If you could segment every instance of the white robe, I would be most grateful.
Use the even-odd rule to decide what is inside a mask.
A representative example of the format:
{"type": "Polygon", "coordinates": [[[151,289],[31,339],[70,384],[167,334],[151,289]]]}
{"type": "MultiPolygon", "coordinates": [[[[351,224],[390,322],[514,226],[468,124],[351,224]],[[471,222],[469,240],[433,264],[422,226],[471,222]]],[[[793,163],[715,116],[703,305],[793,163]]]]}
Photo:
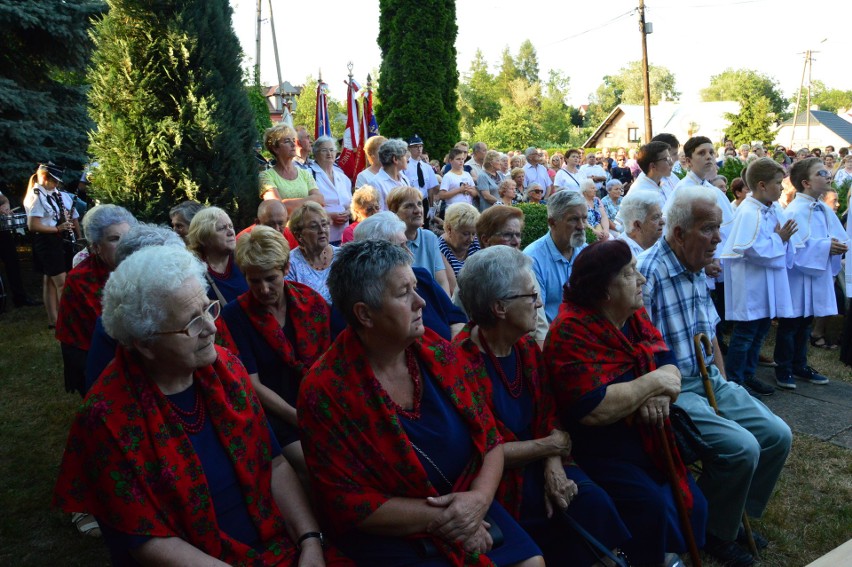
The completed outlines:
{"type": "Polygon", "coordinates": [[[834,290],[834,277],[839,273],[841,264],[841,255],[829,255],[832,239],[848,244],[849,239],[837,216],[824,204],[803,193],[798,193],[796,197],[785,210],[787,217],[795,220],[798,225],[798,232],[791,238],[796,250],[793,266],[789,271],[789,282],[794,312],[798,317],[819,316],[828,316],[837,314],[837,306],[834,290]]]}
{"type": "Polygon", "coordinates": [[[797,316],[793,308],[787,270],[792,267],[794,255],[793,242],[784,243],[775,231],[776,227],[786,222],[785,215],[776,202],[767,207],[752,197],[748,197],[738,207],[728,235],[722,246],[721,257],[724,263],[725,303],[726,319],[733,321],[751,321],[764,318],[788,318],[797,316]]]}

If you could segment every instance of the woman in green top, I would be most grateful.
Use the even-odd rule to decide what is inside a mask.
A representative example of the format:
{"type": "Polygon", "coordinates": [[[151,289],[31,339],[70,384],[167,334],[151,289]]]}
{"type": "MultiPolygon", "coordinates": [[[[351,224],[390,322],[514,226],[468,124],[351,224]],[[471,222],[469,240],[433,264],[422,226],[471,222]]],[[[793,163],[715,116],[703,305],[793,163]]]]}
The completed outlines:
{"type": "Polygon", "coordinates": [[[300,168],[294,161],[296,154],[297,135],[293,128],[280,124],[266,130],[264,137],[264,144],[267,150],[276,157],[276,165],[260,174],[260,194],[263,199],[278,199],[285,205],[289,214],[300,207],[307,201],[314,201],[324,206],[324,199],[310,170],[300,168]]]}

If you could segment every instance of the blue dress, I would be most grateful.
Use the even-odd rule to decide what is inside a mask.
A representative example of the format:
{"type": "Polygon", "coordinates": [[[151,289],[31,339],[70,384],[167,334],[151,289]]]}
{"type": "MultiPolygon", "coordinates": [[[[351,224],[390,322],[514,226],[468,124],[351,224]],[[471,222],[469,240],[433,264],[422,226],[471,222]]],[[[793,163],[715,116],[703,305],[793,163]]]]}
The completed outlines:
{"type": "MultiPolygon", "coordinates": [[[[295,408],[300,378],[291,368],[284,363],[281,357],[256,330],[245,312],[237,301],[233,301],[223,308],[222,314],[239,352],[239,357],[249,374],[257,373],[262,384],[274,392],[290,405],[295,408]]],[[[270,424],[279,444],[284,447],[299,440],[298,429],[270,412],[266,412],[270,424]]],[[[291,345],[296,343],[296,339],[288,310],[287,323],[283,328],[284,335],[291,345]]]]}
{"type": "MultiPolygon", "coordinates": [[[[644,451],[638,430],[627,425],[624,420],[602,426],[584,426],[579,420],[589,414],[603,399],[606,393],[606,386],[586,394],[573,407],[561,410],[560,416],[573,440],[573,455],[584,471],[610,495],[633,538],[622,547],[632,563],[661,563],[666,552],[684,553],[687,549],[672,491],[665,472],[659,470],[644,451]]],[[[697,547],[703,547],[707,517],[707,502],[691,475],[687,479],[694,499],[691,521],[697,547]]],[[[668,351],[654,355],[657,367],[676,363],[674,356],[668,351]]],[[[628,371],[613,383],[629,382],[634,379],[634,371],[628,371]]]]}
{"type": "MultiPolygon", "coordinates": [[[[562,514],[556,510],[551,518],[547,518],[544,502],[545,494],[543,460],[525,466],[524,471],[520,523],[542,549],[547,565],[563,565],[568,557],[572,566],[587,566],[597,562],[597,557],[591,553],[585,541],[567,522],[562,514]]],[[[622,521],[611,498],[577,466],[565,466],[566,476],[577,484],[578,492],[565,512],[608,549],[619,547],[630,538],[630,533],[622,521]]],[[[496,418],[500,421],[521,441],[533,440],[532,425],[534,414],[534,400],[529,388],[525,387],[518,398],[513,398],[497,372],[490,358],[482,353],[482,358],[492,383],[492,407],[496,418]]],[[[514,348],[508,357],[496,357],[506,376],[515,376],[517,352],[514,348]]]]}
{"type": "MultiPolygon", "coordinates": [[[[465,469],[471,458],[474,447],[466,424],[444,392],[438,388],[421,364],[421,375],[423,383],[420,418],[414,420],[399,414],[400,422],[410,441],[431,459],[432,463],[419,452],[415,450],[431,484],[442,494],[452,493],[452,485],[465,469]]],[[[444,555],[425,557],[418,542],[399,537],[379,536],[364,533],[357,530],[351,530],[336,541],[341,551],[360,565],[390,567],[404,566],[433,567],[449,565],[444,555]]],[[[486,514],[502,529],[504,539],[503,544],[491,550],[487,555],[498,566],[513,564],[541,554],[535,543],[500,504],[494,501],[486,514]]]]}
{"type": "MultiPolygon", "coordinates": [[[[234,300],[240,295],[248,291],[248,285],[243,275],[234,261],[233,256],[229,260],[229,264],[230,272],[224,277],[219,275],[215,275],[208,269],[207,273],[224,298],[226,304],[234,300]]],[[[211,285],[208,290],[207,296],[212,300],[220,299],[211,285]]],[[[221,307],[225,307],[224,303],[221,307]]]]}

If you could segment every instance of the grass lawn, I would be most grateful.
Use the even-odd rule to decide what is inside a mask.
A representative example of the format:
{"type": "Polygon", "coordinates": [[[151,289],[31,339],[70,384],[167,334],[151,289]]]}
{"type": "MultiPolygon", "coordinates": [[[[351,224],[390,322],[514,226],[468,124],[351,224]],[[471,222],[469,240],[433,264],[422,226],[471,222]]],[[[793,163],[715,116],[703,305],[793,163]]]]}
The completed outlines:
{"type": "MultiPolygon", "coordinates": [[[[70,522],[69,515],[50,509],[51,495],[67,433],[79,396],[64,393],[59,346],[46,326],[43,308],[17,309],[0,316],[0,375],[4,389],[0,401],[0,497],[0,565],[41,566],[46,565],[89,566],[108,565],[107,555],[101,540],[81,537],[70,522]]],[[[767,513],[762,520],[753,522],[753,527],[765,534],[772,543],[763,556],[762,565],[777,567],[805,565],[852,537],[852,451],[805,436],[796,436],[793,449],[767,513]]],[[[811,363],[834,379],[852,381],[852,372],[836,361],[837,351],[816,351],[811,363]]],[[[706,565],[719,567],[710,560],[706,565]]]]}

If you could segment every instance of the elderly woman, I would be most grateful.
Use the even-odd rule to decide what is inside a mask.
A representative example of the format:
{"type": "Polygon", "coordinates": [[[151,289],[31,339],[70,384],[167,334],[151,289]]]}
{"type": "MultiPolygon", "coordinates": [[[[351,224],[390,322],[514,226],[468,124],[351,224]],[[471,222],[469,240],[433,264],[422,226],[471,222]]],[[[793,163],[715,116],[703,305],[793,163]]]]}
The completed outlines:
{"type": "Polygon", "coordinates": [[[132,255],[115,270],[105,287],[103,319],[107,332],[121,343],[115,359],[89,393],[72,426],[55,493],[55,504],[65,509],[84,509],[99,518],[115,564],[159,565],[176,563],[202,565],[263,563],[269,565],[323,564],[322,536],[297,477],[281,453],[244,369],[234,354],[213,344],[220,304],[207,298],[205,266],[186,250],[175,246],[151,246],[132,255]]]}
{"type": "Polygon", "coordinates": [[[627,243],[634,256],[638,257],[642,252],[655,244],[662,236],[665,223],[658,194],[651,191],[633,191],[624,197],[618,214],[624,230],[617,238],[627,243]]]}
{"type": "Polygon", "coordinates": [[[383,168],[378,156],[379,149],[382,144],[387,141],[387,138],[380,136],[372,136],[365,141],[364,149],[369,166],[357,175],[355,183],[355,188],[359,188],[365,185],[371,185],[375,177],[383,168]]]}
{"type": "Polygon", "coordinates": [[[260,194],[263,199],[276,199],[282,201],[290,214],[308,200],[324,205],[323,197],[313,176],[309,170],[298,166],[295,161],[297,154],[296,148],[298,141],[297,134],[293,128],[282,123],[266,130],[264,134],[264,145],[269,152],[275,156],[275,164],[273,168],[266,170],[259,175],[260,194]]]}
{"type": "Polygon", "coordinates": [[[852,179],[852,155],[846,155],[841,162],[838,170],[834,175],[834,182],[837,187],[841,187],[848,179],[852,179]]]}
{"type": "Polygon", "coordinates": [[[500,164],[501,154],[494,150],[488,150],[485,155],[483,163],[483,170],[476,180],[476,187],[479,193],[479,210],[483,211],[495,204],[499,197],[498,187],[503,178],[500,168],[500,164]]]}
{"type": "Polygon", "coordinates": [[[453,270],[454,274],[458,274],[468,257],[480,250],[480,246],[476,236],[476,230],[475,226],[479,216],[479,211],[471,205],[464,203],[455,203],[447,208],[444,221],[444,232],[438,239],[438,245],[441,252],[453,270]]]}
{"type": "Polygon", "coordinates": [[[731,192],[735,199],[731,203],[731,208],[734,210],[743,202],[748,195],[749,190],[742,177],[735,177],[731,183],[731,192]]]}
{"type": "Polygon", "coordinates": [[[232,221],[225,211],[217,207],[208,207],[197,213],[190,224],[187,247],[208,265],[207,280],[209,284],[208,294],[211,299],[217,299],[224,305],[248,290],[244,276],[234,262],[233,256],[236,245],[236,235],[232,221]]]}
{"type": "Polygon", "coordinates": [[[335,163],[335,157],[337,150],[336,140],[329,136],[320,136],[313,144],[312,149],[315,161],[311,166],[311,170],[322,194],[324,202],[324,207],[331,223],[330,232],[331,244],[340,245],[343,232],[350,220],[350,205],[352,198],[352,183],[343,171],[335,163]]]}
{"type": "Polygon", "coordinates": [[[192,220],[197,213],[205,207],[197,202],[192,200],[188,200],[180,203],[174,207],[169,212],[169,216],[171,225],[174,231],[186,242],[190,225],[192,220]]]}
{"type": "Polygon", "coordinates": [[[508,155],[504,153],[500,154],[500,158],[498,170],[502,178],[509,176],[510,170],[510,159],[508,155]]]}
{"type": "Polygon", "coordinates": [[[588,226],[592,230],[599,241],[610,239],[610,225],[607,213],[597,195],[597,191],[593,180],[587,178],[580,181],[581,193],[585,200],[588,212],[587,220],[588,226]]]}
{"type": "Polygon", "coordinates": [[[366,240],[344,246],[328,280],[334,302],[350,323],[307,374],[299,392],[298,409],[304,452],[318,502],[342,550],[360,565],[543,565],[538,549],[502,506],[492,501],[503,470],[503,453],[493,416],[478,394],[480,386],[471,380],[475,374],[472,362],[422,324],[423,301],[417,293],[410,254],[386,241],[366,240]],[[495,526],[502,531],[502,544],[496,532],[495,526]]]}
{"type": "Polygon", "coordinates": [[[614,231],[619,233],[623,232],[623,226],[617,218],[618,213],[622,202],[623,188],[621,181],[614,179],[610,179],[605,186],[607,194],[601,201],[604,209],[610,222],[610,228],[614,231]]]}
{"type": "Polygon", "coordinates": [[[525,170],[522,168],[515,168],[511,170],[510,176],[511,180],[515,182],[517,188],[521,188],[522,191],[525,186],[525,170]]]}
{"type": "Polygon", "coordinates": [[[554,181],[554,185],[560,189],[566,189],[580,191],[580,182],[582,178],[579,172],[579,165],[582,158],[582,151],[578,149],[570,149],[565,156],[564,164],[557,172],[554,181]]]}
{"type": "Polygon", "coordinates": [[[281,233],[269,227],[259,226],[238,241],[235,261],[245,275],[250,289],[223,308],[223,315],[257,395],[285,457],[303,476],[306,472],[298,434],[295,404],[300,382],[309,368],[330,345],[329,310],[327,302],[314,290],[303,284],[285,279],[289,266],[290,251],[281,233]]]}
{"type": "Polygon", "coordinates": [[[438,237],[430,231],[422,228],[424,218],[421,193],[415,187],[397,187],[388,195],[387,202],[388,209],[396,214],[406,225],[405,235],[408,240],[408,246],[414,257],[414,265],[427,269],[448,295],[452,295],[452,291],[454,287],[455,273],[449,268],[449,264],[439,250],[438,237]],[[451,285],[450,274],[452,274],[452,287],[451,285]]]}
{"type": "MultiPolygon", "coordinates": [[[[422,313],[423,325],[448,341],[459,332],[468,319],[463,310],[459,307],[455,306],[446,293],[424,267],[411,266],[417,281],[417,292],[425,303],[422,313]]],[[[407,246],[408,241],[405,235],[405,224],[393,213],[387,211],[378,213],[361,223],[355,233],[355,243],[370,239],[387,241],[400,246],[410,252],[407,246]]],[[[333,309],[333,315],[339,315],[338,311],[333,309]]]]}
{"type": "Polygon", "coordinates": [[[396,187],[406,187],[410,184],[404,173],[407,169],[408,159],[408,146],[402,139],[390,139],[380,146],[378,154],[382,169],[375,177],[371,183],[378,192],[381,210],[389,210],[386,200],[390,192],[396,187]]]}
{"type": "Polygon", "coordinates": [[[498,200],[493,204],[498,205],[511,205],[516,202],[517,188],[522,186],[517,183],[514,179],[505,179],[499,184],[498,191],[498,200]]]}
{"type": "Polygon", "coordinates": [[[623,548],[634,564],[661,564],[667,552],[681,553],[686,550],[673,492],[681,492],[699,548],[703,543],[706,521],[707,504],[679,457],[669,423],[670,406],[680,394],[680,376],[675,359],[644,310],[642,290],[645,279],[636,268],[636,260],[625,242],[614,240],[593,243],[578,255],[565,292],[565,301],[551,327],[543,352],[555,395],[558,412],[573,441],[573,455],[582,469],[611,496],[633,537],[623,548]],[[675,483],[667,479],[663,443],[670,444],[674,461],[675,483]]]}
{"type": "Polygon", "coordinates": [[[616,548],[630,537],[609,497],[570,461],[571,440],[558,423],[549,381],[538,346],[529,334],[535,329],[537,308],[541,306],[531,269],[531,260],[518,250],[505,246],[494,246],[485,250],[466,264],[459,277],[459,294],[472,320],[455,338],[454,343],[471,356],[486,373],[488,378],[482,381],[486,394],[486,399],[504,439],[505,469],[497,497],[539,544],[548,564],[561,565],[569,558],[572,565],[591,565],[598,559],[589,552],[585,542],[558,512],[564,511],[610,549],[616,548]]]}
{"type": "Polygon", "coordinates": [[[60,301],[56,329],[56,338],[60,341],[63,358],[66,391],[84,393],[86,362],[97,317],[101,315],[101,293],[109,275],[116,266],[115,252],[120,239],[136,222],[135,217],[124,208],[106,203],[95,207],[84,216],[83,229],[91,254],[68,274],[60,301]]]}
{"type": "Polygon", "coordinates": [[[304,284],[318,293],[330,304],[331,299],[326,282],[330,269],[337,255],[339,248],[331,244],[329,236],[331,223],[325,210],[318,203],[307,202],[293,212],[288,225],[299,245],[290,254],[290,268],[285,277],[289,280],[304,284]]]}
{"type": "Polygon", "coordinates": [[[380,212],[379,197],[378,192],[371,185],[364,185],[358,189],[353,193],[351,206],[354,222],[350,223],[343,232],[341,243],[352,242],[354,231],[358,224],[366,218],[380,212]]]}

